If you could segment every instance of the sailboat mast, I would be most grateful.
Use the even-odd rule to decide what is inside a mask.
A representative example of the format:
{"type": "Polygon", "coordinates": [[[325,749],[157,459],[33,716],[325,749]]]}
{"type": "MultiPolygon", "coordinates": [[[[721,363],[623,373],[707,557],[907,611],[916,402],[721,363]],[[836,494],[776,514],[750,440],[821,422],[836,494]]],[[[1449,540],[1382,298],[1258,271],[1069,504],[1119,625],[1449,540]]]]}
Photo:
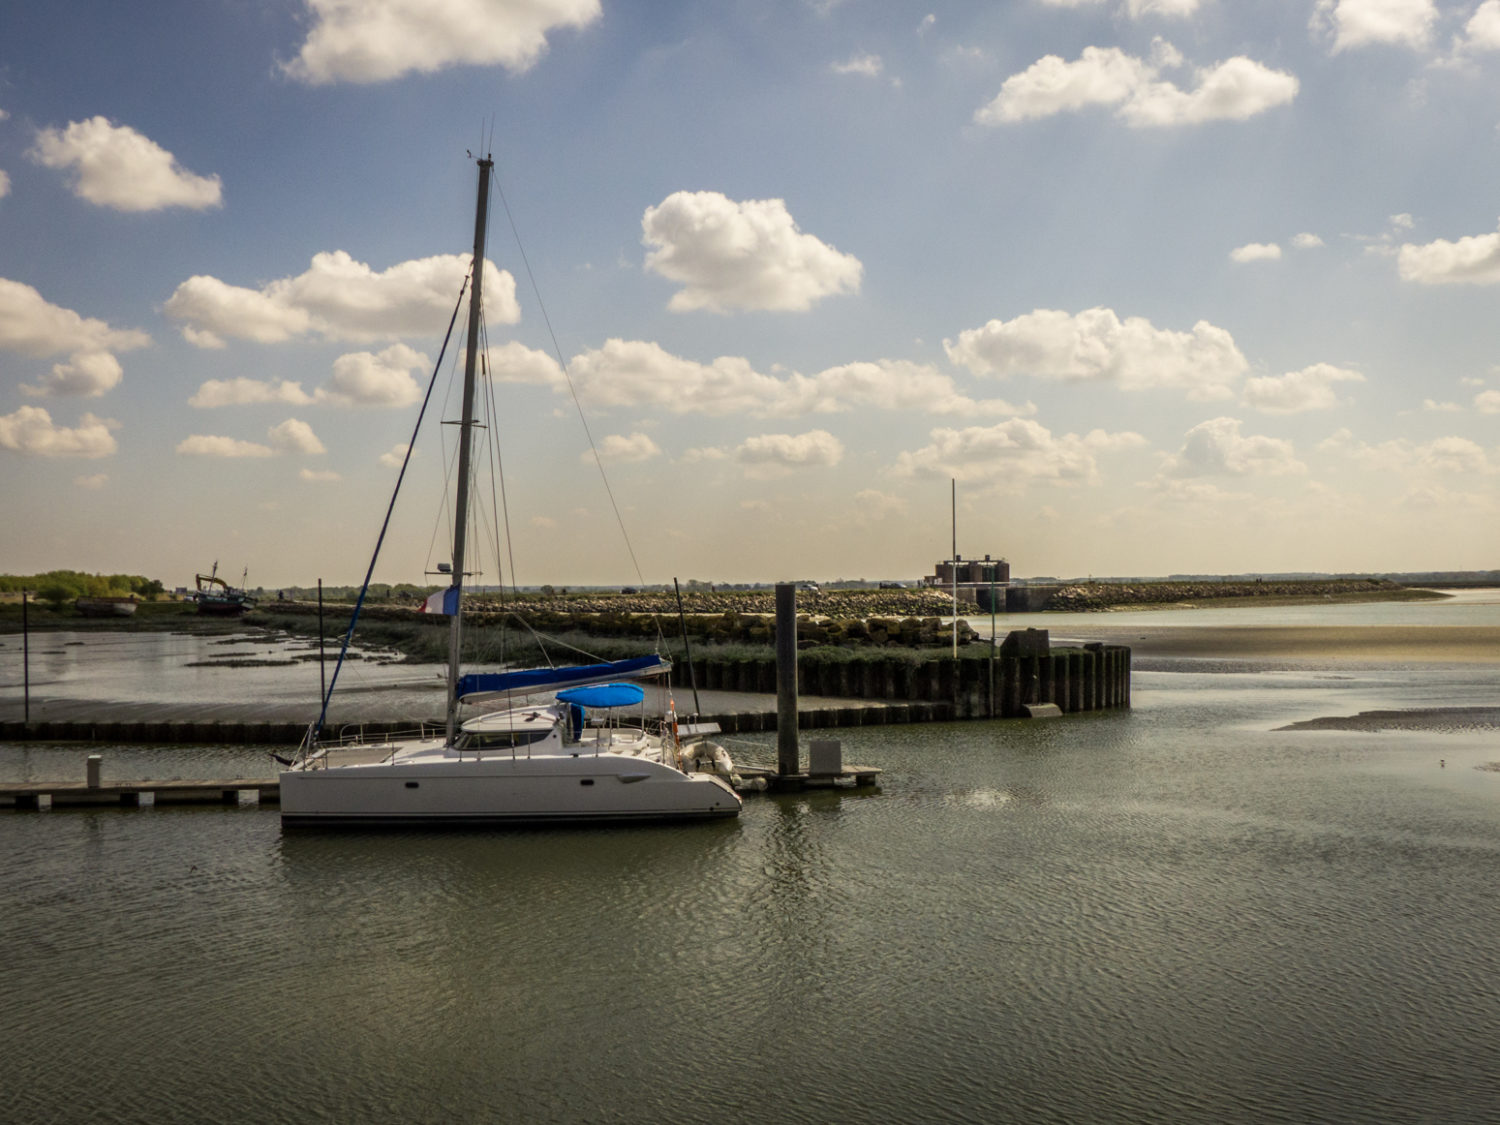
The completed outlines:
{"type": "Polygon", "coordinates": [[[484,272],[489,180],[493,164],[487,157],[478,160],[479,178],[475,225],[473,267],[467,336],[455,506],[455,526],[452,563],[455,598],[451,616],[446,723],[446,741],[451,746],[456,737],[458,701],[456,693],[460,662],[462,593],[465,571],[466,540],[474,414],[476,359],[479,347],[479,332],[482,309],[482,285],[484,272]]]}

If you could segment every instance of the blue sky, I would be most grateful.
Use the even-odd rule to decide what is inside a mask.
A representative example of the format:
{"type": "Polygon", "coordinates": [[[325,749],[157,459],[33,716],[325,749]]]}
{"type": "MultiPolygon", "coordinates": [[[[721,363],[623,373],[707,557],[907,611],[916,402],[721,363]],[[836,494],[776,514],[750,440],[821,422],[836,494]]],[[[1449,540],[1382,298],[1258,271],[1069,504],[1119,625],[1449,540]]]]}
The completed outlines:
{"type": "MultiPolygon", "coordinates": [[[[1500,392],[1494,285],[1500,281],[1500,0],[1020,0],[999,4],[638,0],[165,0],[147,6],[61,0],[0,15],[0,571],[63,568],[147,573],[176,586],[212,562],[265,586],[360,576],[456,292],[471,235],[476,152],[490,151],[520,245],[496,196],[487,315],[516,579],[522,584],[916,576],[949,551],[949,480],[958,479],[960,552],[1008,556],[1017,575],[1492,568],[1497,553],[1500,392]],[[570,378],[641,568],[632,566],[572,402],[570,378]]],[[[378,578],[417,582],[445,556],[443,433],[422,437],[378,578]]]]}

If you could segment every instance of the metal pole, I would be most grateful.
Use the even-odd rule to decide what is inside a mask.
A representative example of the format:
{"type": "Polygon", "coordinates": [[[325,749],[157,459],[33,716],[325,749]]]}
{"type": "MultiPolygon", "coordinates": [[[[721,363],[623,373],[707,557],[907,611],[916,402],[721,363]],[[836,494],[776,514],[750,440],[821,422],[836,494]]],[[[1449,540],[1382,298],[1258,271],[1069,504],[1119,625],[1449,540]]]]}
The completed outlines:
{"type": "Polygon", "coordinates": [[[991,633],[991,648],[989,665],[990,669],[990,718],[994,718],[995,670],[996,644],[995,646],[996,630],[995,586],[995,570],[991,568],[990,579],[991,633]]]}
{"type": "Polygon", "coordinates": [[[702,713],[696,682],[695,672],[693,668],[689,641],[678,579],[674,577],[674,588],[676,595],[679,618],[680,629],[684,645],[684,652],[694,699],[694,717],[701,717],[702,713]]]}
{"type": "Polygon", "coordinates": [[[459,592],[451,623],[447,692],[446,743],[452,746],[457,733],[457,681],[459,676],[462,605],[461,593],[465,576],[465,558],[471,458],[471,437],[474,421],[475,372],[482,312],[482,286],[485,263],[485,243],[490,173],[494,163],[488,158],[478,161],[479,179],[475,221],[474,248],[467,339],[454,516],[455,530],[452,564],[454,586],[459,592]]]}
{"type": "Polygon", "coordinates": [[[320,688],[320,703],[327,697],[325,660],[324,608],[323,593],[323,580],[318,578],[318,614],[319,636],[320,688]]]}
{"type": "Polygon", "coordinates": [[[800,753],[798,737],[798,691],[796,601],[795,586],[789,583],[777,583],[775,590],[775,637],[777,680],[777,716],[778,773],[784,777],[800,774],[800,753]]]}
{"type": "Polygon", "coordinates": [[[29,723],[29,629],[28,592],[23,589],[22,594],[23,622],[23,714],[25,723],[29,723]]]}

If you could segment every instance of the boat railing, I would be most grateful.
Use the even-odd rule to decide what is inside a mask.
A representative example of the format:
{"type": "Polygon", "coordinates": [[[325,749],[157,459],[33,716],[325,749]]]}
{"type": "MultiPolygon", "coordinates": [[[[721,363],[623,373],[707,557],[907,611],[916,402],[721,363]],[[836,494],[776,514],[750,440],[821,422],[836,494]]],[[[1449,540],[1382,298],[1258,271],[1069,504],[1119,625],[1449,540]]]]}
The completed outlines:
{"type": "Polygon", "coordinates": [[[366,723],[347,724],[331,735],[317,733],[315,724],[311,723],[299,749],[298,759],[312,768],[327,767],[331,755],[367,747],[382,747],[390,744],[393,755],[396,742],[424,741],[442,737],[446,726],[441,723],[419,722],[417,726],[403,729],[395,729],[383,726],[376,730],[367,729],[366,723]]]}
{"type": "Polygon", "coordinates": [[[382,728],[372,731],[367,729],[367,723],[347,724],[339,729],[338,734],[331,739],[320,739],[319,744],[324,746],[345,747],[365,745],[375,743],[382,744],[390,742],[419,740],[423,741],[441,736],[445,730],[444,724],[420,722],[416,727],[401,729],[382,728]]]}

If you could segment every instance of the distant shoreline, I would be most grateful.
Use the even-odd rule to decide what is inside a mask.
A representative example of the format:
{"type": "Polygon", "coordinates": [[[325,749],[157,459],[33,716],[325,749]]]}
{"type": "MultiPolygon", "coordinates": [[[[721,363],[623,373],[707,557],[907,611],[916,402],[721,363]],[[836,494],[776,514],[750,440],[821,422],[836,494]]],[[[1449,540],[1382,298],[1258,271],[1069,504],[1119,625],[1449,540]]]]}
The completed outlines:
{"type": "MultiPolygon", "coordinates": [[[[1135,609],[1207,609],[1444,599],[1449,596],[1433,589],[1404,587],[1378,580],[1242,583],[1078,583],[1061,586],[1046,608],[1023,615],[1043,629],[1058,612],[1098,613],[1101,617],[1135,609]]],[[[261,608],[239,618],[205,617],[188,601],[146,601],[132,617],[102,619],[79,616],[70,604],[60,609],[33,603],[28,616],[31,631],[173,631],[217,634],[287,627],[288,617],[305,618],[314,611],[309,603],[262,602],[261,608]]],[[[592,615],[617,621],[623,616],[638,615],[676,618],[679,602],[672,593],[656,591],[624,593],[589,591],[572,594],[479,594],[472,601],[474,609],[491,613],[500,608],[541,617],[550,629],[565,615],[584,633],[592,615]]],[[[835,620],[924,619],[952,617],[951,593],[932,587],[901,589],[834,589],[798,592],[798,614],[835,620]]],[[[691,617],[729,614],[770,617],[774,612],[774,593],[769,590],[746,591],[693,588],[682,591],[681,610],[691,617]]],[[[421,614],[411,599],[399,603],[371,602],[366,605],[367,620],[405,621],[433,628],[445,619],[421,614]]],[[[21,605],[0,603],[0,635],[22,632],[21,605]]],[[[332,601],[325,606],[328,629],[341,632],[351,605],[332,601]]],[[[960,598],[959,616],[979,618],[987,612],[960,598]]]]}
{"type": "Polygon", "coordinates": [[[1246,605],[1275,606],[1308,604],[1432,600],[1450,596],[1436,589],[1405,587],[1384,579],[1224,582],[1076,583],[1060,586],[1042,612],[1106,612],[1147,608],[1232,608],[1246,605]]]}

